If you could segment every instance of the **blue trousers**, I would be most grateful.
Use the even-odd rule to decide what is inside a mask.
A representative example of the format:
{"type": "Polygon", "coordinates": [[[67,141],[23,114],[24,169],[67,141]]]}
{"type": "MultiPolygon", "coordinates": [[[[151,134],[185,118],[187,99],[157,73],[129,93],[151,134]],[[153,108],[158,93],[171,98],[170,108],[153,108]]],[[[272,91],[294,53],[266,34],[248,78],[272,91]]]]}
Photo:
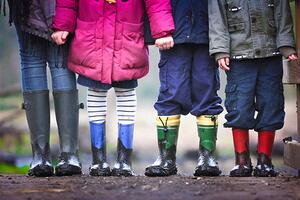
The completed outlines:
{"type": "Polygon", "coordinates": [[[21,30],[17,24],[16,27],[18,39],[20,51],[21,63],[21,70],[22,90],[23,92],[43,90],[48,90],[47,75],[47,66],[49,67],[51,74],[53,91],[59,91],[72,90],[76,89],[76,84],[75,75],[73,72],[69,71],[65,62],[68,54],[68,45],[58,46],[51,42],[45,39],[32,35],[21,30]]]}
{"type": "Polygon", "coordinates": [[[179,115],[180,114],[185,115],[189,113],[195,116],[206,115],[215,115],[220,114],[223,110],[221,103],[221,98],[216,94],[219,89],[219,72],[214,60],[209,56],[208,45],[192,44],[178,44],[169,50],[160,52],[161,56],[159,65],[160,89],[158,99],[154,106],[157,111],[159,116],[179,115]]]}
{"type": "Polygon", "coordinates": [[[232,60],[230,64],[230,71],[227,72],[227,83],[225,91],[226,95],[225,105],[228,113],[225,115],[227,122],[223,125],[226,127],[231,127],[247,129],[253,129],[256,131],[260,131],[264,130],[273,131],[277,130],[283,127],[285,114],[284,109],[284,100],[282,79],[283,73],[282,62],[282,58],[279,56],[275,57],[261,59],[241,60],[242,61],[232,60]],[[257,110],[257,115],[254,114],[257,110]]]}

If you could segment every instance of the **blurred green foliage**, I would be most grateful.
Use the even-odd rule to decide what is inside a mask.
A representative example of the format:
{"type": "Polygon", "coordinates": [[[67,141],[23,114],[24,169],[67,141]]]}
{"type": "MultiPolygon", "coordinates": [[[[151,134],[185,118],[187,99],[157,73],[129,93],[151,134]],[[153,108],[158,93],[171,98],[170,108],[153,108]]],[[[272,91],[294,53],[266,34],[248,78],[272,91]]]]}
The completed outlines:
{"type": "Polygon", "coordinates": [[[29,170],[29,166],[28,165],[26,166],[27,165],[20,167],[19,167],[11,165],[0,163],[0,173],[15,174],[27,174],[28,170],[29,170]]]}

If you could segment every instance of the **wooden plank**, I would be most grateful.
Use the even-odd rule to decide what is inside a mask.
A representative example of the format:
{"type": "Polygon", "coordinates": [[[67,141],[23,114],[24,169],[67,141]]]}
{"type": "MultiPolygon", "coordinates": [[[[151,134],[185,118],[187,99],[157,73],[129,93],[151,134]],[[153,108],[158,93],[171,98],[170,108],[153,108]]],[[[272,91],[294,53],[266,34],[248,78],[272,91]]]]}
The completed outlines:
{"type": "Polygon", "coordinates": [[[296,0],[295,4],[296,12],[295,16],[296,28],[295,26],[296,32],[296,38],[297,48],[298,56],[300,56],[300,0],[296,0]]]}
{"type": "MultiPolygon", "coordinates": [[[[300,86],[299,79],[300,75],[299,70],[299,60],[295,63],[285,61],[284,64],[284,83],[296,83],[297,85],[297,128],[299,139],[300,137],[300,86]]],[[[300,176],[300,143],[297,141],[292,141],[284,144],[284,163],[287,165],[296,169],[298,169],[300,176]]],[[[296,0],[295,5],[296,3],[295,10],[296,8],[295,20],[296,24],[295,28],[296,32],[296,46],[298,54],[298,57],[300,57],[300,0],[296,0]]]]}
{"type": "Polygon", "coordinates": [[[286,84],[300,84],[300,59],[299,59],[295,61],[288,61],[286,58],[283,62],[283,83],[286,84]]]}
{"type": "Polygon", "coordinates": [[[300,168],[300,143],[297,141],[291,141],[293,142],[288,142],[284,144],[284,163],[289,166],[291,167],[299,170],[300,168]]]}
{"type": "MultiPolygon", "coordinates": [[[[300,58],[298,61],[292,62],[287,61],[289,60],[284,60],[283,63],[283,73],[284,71],[283,79],[283,83],[286,84],[300,84],[300,58]]],[[[295,5],[296,12],[295,13],[295,21],[296,27],[295,25],[296,35],[296,46],[299,58],[300,56],[300,0],[296,0],[295,5]]]]}

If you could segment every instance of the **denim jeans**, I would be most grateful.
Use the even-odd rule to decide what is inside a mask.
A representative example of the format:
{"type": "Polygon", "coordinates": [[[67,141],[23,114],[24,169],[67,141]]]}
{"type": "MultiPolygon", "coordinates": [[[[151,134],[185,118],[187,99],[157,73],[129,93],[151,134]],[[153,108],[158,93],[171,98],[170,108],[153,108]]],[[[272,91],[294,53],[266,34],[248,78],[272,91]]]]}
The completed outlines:
{"type": "Polygon", "coordinates": [[[20,27],[16,24],[16,29],[17,33],[20,51],[21,63],[21,69],[22,91],[24,92],[44,90],[48,90],[47,71],[47,66],[49,67],[51,75],[53,91],[63,91],[72,90],[76,89],[76,78],[74,73],[68,70],[67,66],[66,61],[68,50],[68,45],[58,46],[51,42],[47,40],[22,31],[20,27]]]}
{"type": "Polygon", "coordinates": [[[261,59],[237,60],[232,60],[230,64],[231,69],[227,73],[227,83],[225,91],[226,95],[225,106],[228,112],[225,117],[227,121],[224,125],[226,127],[230,127],[248,129],[253,129],[256,131],[266,130],[271,131],[277,130],[283,127],[285,114],[284,109],[284,100],[282,79],[283,73],[282,62],[282,58],[279,56],[261,59]]]}

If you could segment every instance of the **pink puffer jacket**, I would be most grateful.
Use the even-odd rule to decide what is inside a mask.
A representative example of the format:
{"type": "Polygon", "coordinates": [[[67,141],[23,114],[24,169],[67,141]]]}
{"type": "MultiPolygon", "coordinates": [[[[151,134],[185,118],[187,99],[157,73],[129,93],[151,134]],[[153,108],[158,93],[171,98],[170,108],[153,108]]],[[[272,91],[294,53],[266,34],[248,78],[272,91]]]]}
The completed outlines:
{"type": "Polygon", "coordinates": [[[109,84],[115,81],[138,79],[146,75],[149,71],[148,56],[148,49],[144,42],[144,28],[143,24],[145,11],[147,12],[150,22],[153,37],[158,38],[169,35],[174,31],[174,24],[171,9],[170,0],[119,0],[114,4],[110,4],[103,0],[56,0],[56,14],[53,24],[54,29],[68,31],[75,34],[71,44],[68,62],[69,67],[72,71],[98,81],[109,84]]]}

